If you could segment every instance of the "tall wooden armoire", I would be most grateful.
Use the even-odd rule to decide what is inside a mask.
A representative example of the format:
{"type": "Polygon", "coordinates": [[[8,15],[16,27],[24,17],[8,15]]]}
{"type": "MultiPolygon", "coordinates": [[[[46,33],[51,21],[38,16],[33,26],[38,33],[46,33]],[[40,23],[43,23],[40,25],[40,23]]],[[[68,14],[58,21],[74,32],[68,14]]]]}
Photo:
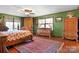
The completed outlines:
{"type": "Polygon", "coordinates": [[[30,17],[26,17],[28,18],[24,18],[24,26],[30,28],[28,29],[32,31],[33,23],[33,19],[30,17]]]}
{"type": "Polygon", "coordinates": [[[78,39],[77,31],[78,33],[78,18],[77,17],[73,17],[71,18],[66,18],[64,21],[64,38],[72,40],[76,39],[74,40],[78,41],[77,37],[78,39]]]}

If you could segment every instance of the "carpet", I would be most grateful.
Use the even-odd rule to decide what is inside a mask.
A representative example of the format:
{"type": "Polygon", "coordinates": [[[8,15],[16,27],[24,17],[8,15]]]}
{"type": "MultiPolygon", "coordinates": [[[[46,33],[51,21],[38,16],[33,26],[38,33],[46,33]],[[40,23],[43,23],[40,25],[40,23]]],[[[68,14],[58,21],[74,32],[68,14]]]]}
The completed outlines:
{"type": "Polygon", "coordinates": [[[33,37],[33,39],[34,41],[29,43],[25,43],[15,46],[15,47],[19,52],[24,53],[56,53],[61,49],[64,44],[63,42],[55,41],[50,39],[39,37],[33,37]]]}

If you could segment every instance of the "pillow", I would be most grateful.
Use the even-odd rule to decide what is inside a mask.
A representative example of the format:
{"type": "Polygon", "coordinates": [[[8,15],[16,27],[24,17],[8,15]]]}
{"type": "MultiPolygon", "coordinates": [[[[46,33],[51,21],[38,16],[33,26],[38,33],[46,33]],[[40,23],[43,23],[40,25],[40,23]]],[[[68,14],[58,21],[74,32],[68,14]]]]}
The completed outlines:
{"type": "Polygon", "coordinates": [[[8,31],[9,28],[6,26],[0,26],[0,31],[8,31]]]}

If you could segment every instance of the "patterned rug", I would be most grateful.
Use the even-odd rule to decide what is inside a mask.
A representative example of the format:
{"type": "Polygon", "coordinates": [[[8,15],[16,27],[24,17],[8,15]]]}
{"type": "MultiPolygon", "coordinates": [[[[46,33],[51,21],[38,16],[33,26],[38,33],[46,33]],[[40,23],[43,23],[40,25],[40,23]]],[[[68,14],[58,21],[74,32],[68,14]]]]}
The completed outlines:
{"type": "Polygon", "coordinates": [[[24,53],[56,53],[61,49],[64,44],[63,42],[60,42],[49,39],[40,37],[33,37],[33,39],[34,41],[29,43],[25,43],[15,46],[15,47],[19,52],[24,53]]]}

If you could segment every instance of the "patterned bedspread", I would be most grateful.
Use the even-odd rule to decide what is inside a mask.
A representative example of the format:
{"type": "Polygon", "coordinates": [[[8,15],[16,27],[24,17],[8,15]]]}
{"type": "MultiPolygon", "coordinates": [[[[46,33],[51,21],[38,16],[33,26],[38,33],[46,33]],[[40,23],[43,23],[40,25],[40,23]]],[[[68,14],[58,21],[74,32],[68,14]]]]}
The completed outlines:
{"type": "Polygon", "coordinates": [[[1,33],[5,35],[8,35],[7,38],[8,41],[16,40],[17,39],[18,40],[27,36],[32,35],[32,33],[28,30],[15,30],[13,31],[6,31],[0,32],[1,33]]]}

